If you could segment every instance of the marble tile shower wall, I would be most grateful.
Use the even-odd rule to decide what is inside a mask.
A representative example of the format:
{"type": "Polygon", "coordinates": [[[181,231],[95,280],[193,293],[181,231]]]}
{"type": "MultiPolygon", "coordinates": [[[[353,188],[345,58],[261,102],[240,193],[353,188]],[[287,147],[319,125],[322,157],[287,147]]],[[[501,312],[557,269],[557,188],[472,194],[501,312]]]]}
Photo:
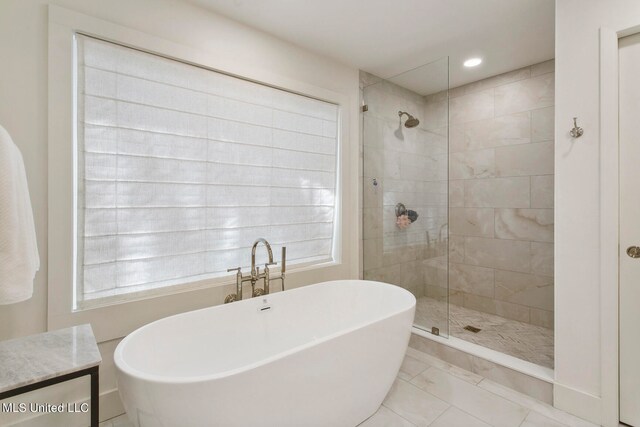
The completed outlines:
{"type": "MultiPolygon", "coordinates": [[[[450,250],[449,271],[450,303],[528,323],[551,328],[553,324],[553,251],[554,229],[553,219],[554,143],[554,64],[552,60],[452,89],[449,93],[450,141],[449,173],[450,181],[450,250]]],[[[425,126],[437,128],[441,125],[446,105],[446,95],[436,94],[428,97],[425,109],[425,126]]],[[[425,271],[425,296],[441,296],[443,266],[436,258],[425,271]]]]}
{"type": "MultiPolygon", "coordinates": [[[[424,294],[425,260],[446,253],[446,242],[438,240],[438,235],[447,220],[447,143],[445,126],[426,128],[422,124],[410,130],[402,126],[398,114],[398,110],[407,111],[422,120],[427,103],[423,96],[361,71],[361,83],[364,99],[369,109],[363,116],[363,157],[364,200],[363,205],[364,275],[366,279],[386,281],[405,287],[418,297],[424,294]],[[396,226],[395,206],[398,202],[419,213],[419,220],[402,230],[396,226]]],[[[434,285],[444,286],[443,282],[434,285]]]]}

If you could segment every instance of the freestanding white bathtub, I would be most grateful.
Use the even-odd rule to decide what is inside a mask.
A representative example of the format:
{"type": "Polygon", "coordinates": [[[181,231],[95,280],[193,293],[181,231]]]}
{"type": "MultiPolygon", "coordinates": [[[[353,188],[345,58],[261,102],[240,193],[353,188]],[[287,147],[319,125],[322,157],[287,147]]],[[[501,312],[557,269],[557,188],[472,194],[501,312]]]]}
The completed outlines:
{"type": "Polygon", "coordinates": [[[190,312],[159,320],[134,331],[119,344],[114,354],[119,391],[130,420],[138,427],[236,426],[241,427],[312,427],[354,427],[376,411],[391,387],[403,359],[411,332],[415,308],[415,297],[403,288],[380,282],[346,280],[321,283],[283,292],[190,312]]]}

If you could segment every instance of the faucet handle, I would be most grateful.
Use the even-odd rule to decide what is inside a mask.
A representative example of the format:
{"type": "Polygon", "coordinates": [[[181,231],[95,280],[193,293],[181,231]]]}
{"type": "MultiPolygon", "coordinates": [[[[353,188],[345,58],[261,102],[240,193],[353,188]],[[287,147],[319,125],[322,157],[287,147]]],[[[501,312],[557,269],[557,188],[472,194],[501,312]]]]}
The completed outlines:
{"type": "Polygon", "coordinates": [[[276,262],[269,262],[264,264],[265,268],[268,268],[270,266],[279,264],[276,262]]]}
{"type": "Polygon", "coordinates": [[[236,267],[238,268],[233,268],[227,269],[227,272],[237,271],[238,274],[241,274],[241,267],[236,267]]]}

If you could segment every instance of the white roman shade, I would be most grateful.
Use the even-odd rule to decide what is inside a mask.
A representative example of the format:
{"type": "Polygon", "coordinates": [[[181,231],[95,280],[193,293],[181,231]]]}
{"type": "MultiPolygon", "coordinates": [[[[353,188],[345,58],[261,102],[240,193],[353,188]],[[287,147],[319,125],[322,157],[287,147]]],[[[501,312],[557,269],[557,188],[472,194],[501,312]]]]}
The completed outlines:
{"type": "Polygon", "coordinates": [[[251,244],[259,236],[271,241],[278,261],[281,246],[286,245],[289,265],[327,262],[333,259],[337,172],[338,106],[101,40],[77,34],[77,231],[76,296],[79,306],[85,301],[153,290],[228,274],[226,268],[249,265],[251,244]]]}

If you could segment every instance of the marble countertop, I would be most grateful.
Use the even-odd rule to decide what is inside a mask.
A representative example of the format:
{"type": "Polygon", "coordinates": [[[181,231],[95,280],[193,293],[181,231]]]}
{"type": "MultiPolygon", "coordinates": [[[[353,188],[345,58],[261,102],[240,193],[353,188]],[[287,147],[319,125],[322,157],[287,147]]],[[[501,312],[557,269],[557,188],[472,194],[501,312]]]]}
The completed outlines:
{"type": "Polygon", "coordinates": [[[13,389],[95,366],[100,364],[101,358],[92,329],[88,324],[68,328],[9,340],[0,342],[0,393],[13,389]]]}

